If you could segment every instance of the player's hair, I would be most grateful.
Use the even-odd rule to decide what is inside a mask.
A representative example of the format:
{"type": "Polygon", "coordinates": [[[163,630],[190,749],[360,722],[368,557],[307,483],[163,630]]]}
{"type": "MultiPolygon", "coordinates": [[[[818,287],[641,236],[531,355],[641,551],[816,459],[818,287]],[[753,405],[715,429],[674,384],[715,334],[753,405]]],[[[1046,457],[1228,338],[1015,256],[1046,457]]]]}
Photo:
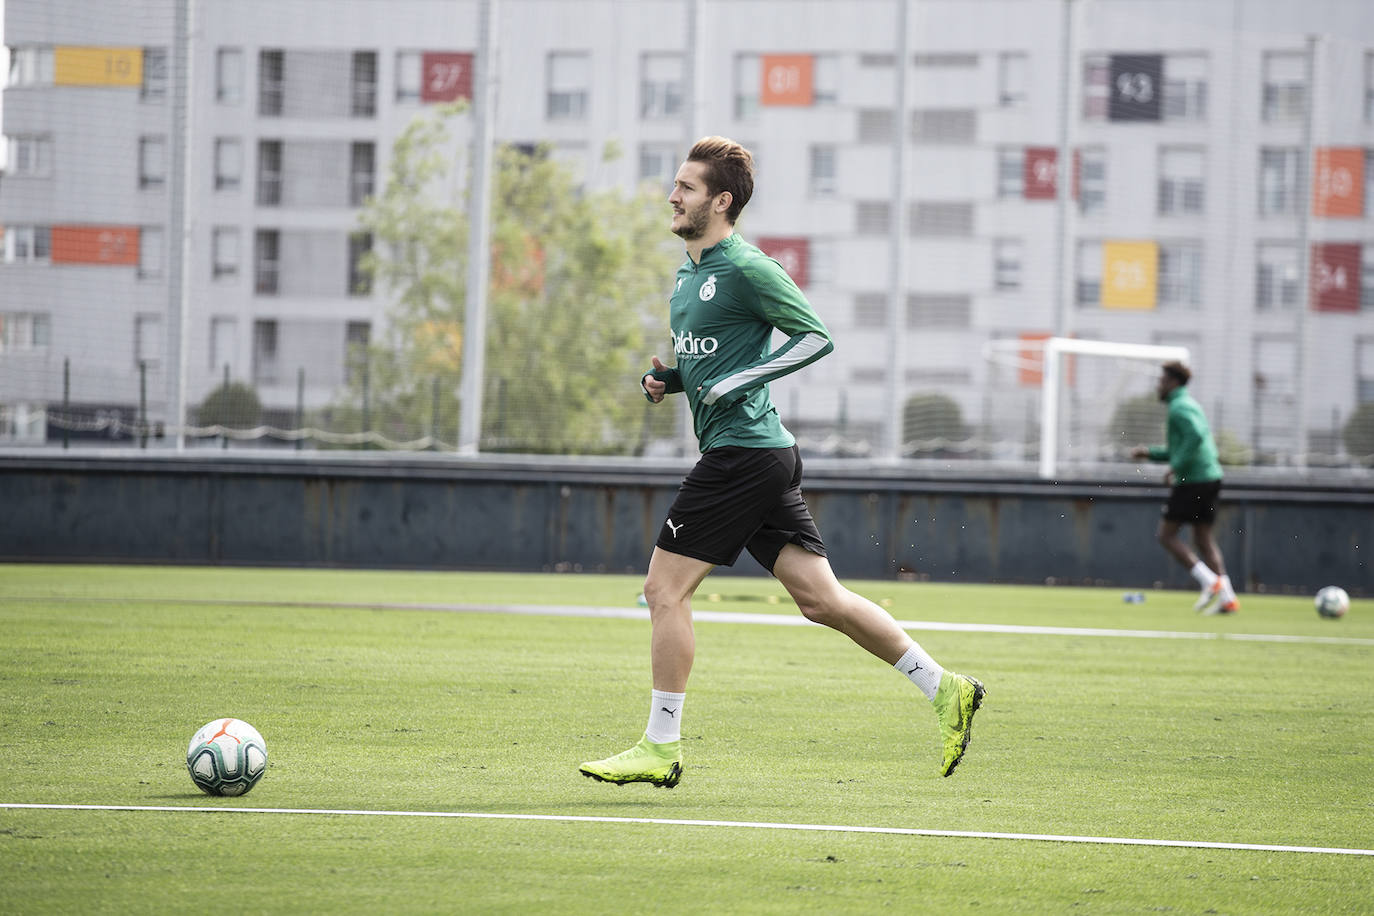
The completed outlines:
{"type": "Polygon", "coordinates": [[[1174,360],[1164,363],[1161,367],[1164,373],[1175,379],[1181,385],[1187,385],[1191,378],[1191,370],[1183,362],[1174,360]]]}
{"type": "Polygon", "coordinates": [[[752,154],[738,142],[719,136],[708,136],[697,141],[688,154],[687,161],[704,163],[705,167],[704,178],[712,196],[726,190],[731,194],[732,200],[725,216],[731,225],[735,223],[741,211],[751,198],[754,184],[754,170],[752,154]]]}

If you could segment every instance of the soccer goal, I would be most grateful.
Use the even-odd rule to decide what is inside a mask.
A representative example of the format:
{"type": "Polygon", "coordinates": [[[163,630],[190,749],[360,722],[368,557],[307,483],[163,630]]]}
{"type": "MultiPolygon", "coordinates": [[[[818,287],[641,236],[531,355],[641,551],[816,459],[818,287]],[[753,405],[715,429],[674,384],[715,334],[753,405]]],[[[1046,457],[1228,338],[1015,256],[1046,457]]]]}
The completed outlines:
{"type": "Polygon", "coordinates": [[[1164,407],[1152,404],[1153,386],[1161,363],[1172,360],[1189,362],[1189,349],[1182,346],[1141,344],[1060,337],[1025,337],[987,341],[983,355],[991,365],[988,384],[1002,402],[1011,402],[1010,392],[1023,390],[1022,408],[1038,425],[1038,473],[1041,478],[1054,479],[1064,463],[1090,464],[1118,457],[1136,441],[1124,441],[1129,437],[1162,439],[1164,407]],[[1144,410],[1131,410],[1132,405],[1144,405],[1144,410]],[[1144,423],[1137,419],[1143,412],[1144,423]]]}

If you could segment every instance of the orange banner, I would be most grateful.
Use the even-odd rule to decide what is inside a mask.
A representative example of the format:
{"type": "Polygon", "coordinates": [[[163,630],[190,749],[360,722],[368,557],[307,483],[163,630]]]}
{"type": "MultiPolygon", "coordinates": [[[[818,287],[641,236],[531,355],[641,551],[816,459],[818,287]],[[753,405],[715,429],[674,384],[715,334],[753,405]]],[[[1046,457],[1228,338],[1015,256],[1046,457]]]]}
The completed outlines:
{"type": "Polygon", "coordinates": [[[813,102],[813,57],[809,55],[762,55],[761,60],[761,71],[760,104],[776,106],[810,106],[813,102]]]}
{"type": "Polygon", "coordinates": [[[1364,214],[1364,150],[1360,148],[1319,148],[1315,152],[1314,161],[1312,215],[1317,217],[1358,218],[1364,214]]]}
{"type": "MultiPolygon", "coordinates": [[[[1024,387],[1040,387],[1043,381],[1044,351],[1044,342],[1053,335],[1047,332],[1022,332],[1018,337],[1022,345],[1019,354],[1018,384],[1024,387]]],[[[1071,354],[1067,354],[1062,357],[1064,373],[1063,379],[1066,386],[1073,387],[1075,383],[1076,371],[1075,357],[1071,354]]]]}
{"type": "Polygon", "coordinates": [[[132,226],[52,226],[51,231],[51,262],[71,264],[138,265],[140,228],[132,226]]]}

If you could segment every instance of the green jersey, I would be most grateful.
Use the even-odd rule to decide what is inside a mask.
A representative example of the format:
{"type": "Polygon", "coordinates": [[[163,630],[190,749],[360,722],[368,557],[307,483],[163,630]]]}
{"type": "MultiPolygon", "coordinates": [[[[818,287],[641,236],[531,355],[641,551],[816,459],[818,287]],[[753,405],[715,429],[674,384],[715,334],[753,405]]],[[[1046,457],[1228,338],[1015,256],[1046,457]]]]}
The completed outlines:
{"type": "Polygon", "coordinates": [[[670,322],[677,367],[649,373],[667,384],[667,392],[686,392],[693,416],[695,432],[702,452],[718,447],[787,448],[796,440],[782,424],[769,395],[768,382],[810,364],[834,349],[828,332],[815,310],[778,262],[733,233],[701,253],[699,263],[688,258],[677,272],[675,288],[670,300],[670,322]],[[770,350],[774,328],[790,336],[777,350],[770,350]]]}
{"type": "Polygon", "coordinates": [[[1166,435],[1167,445],[1150,447],[1148,458],[1153,461],[1168,462],[1173,470],[1175,484],[1203,483],[1221,479],[1223,475],[1216,447],[1206,418],[1200,405],[1188,392],[1185,386],[1179,386],[1169,393],[1166,435]]]}

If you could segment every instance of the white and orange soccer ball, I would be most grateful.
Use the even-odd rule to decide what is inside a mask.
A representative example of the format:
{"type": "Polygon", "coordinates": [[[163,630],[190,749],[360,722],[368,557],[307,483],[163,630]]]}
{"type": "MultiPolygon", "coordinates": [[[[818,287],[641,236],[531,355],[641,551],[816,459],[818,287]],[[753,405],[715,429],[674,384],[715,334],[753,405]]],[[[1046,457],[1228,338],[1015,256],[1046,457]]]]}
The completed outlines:
{"type": "Polygon", "coordinates": [[[1344,616],[1349,608],[1349,597],[1345,590],[1337,586],[1326,586],[1318,591],[1314,599],[1314,604],[1319,615],[1325,618],[1338,618],[1344,616]]]}
{"type": "Polygon", "coordinates": [[[251,790],[265,773],[267,762],[267,749],[264,739],[254,727],[243,721],[233,718],[214,719],[199,729],[191,739],[187,752],[187,768],[194,783],[207,794],[219,796],[241,796],[251,790]]]}

